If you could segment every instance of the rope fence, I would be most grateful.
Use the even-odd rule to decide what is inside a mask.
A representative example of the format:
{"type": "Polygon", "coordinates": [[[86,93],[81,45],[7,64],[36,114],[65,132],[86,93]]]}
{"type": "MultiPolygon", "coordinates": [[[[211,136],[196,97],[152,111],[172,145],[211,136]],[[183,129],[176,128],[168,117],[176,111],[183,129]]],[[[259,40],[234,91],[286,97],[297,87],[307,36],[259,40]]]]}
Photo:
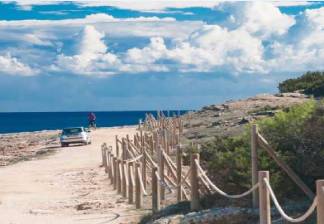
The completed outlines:
{"type": "Polygon", "coordinates": [[[216,193],[224,197],[231,199],[240,199],[248,196],[252,194],[252,203],[254,207],[259,209],[259,216],[260,224],[271,224],[271,200],[281,216],[283,220],[292,223],[298,223],[306,221],[316,210],[317,218],[317,224],[324,224],[324,180],[318,180],[316,183],[316,196],[289,166],[283,162],[262,135],[258,132],[257,127],[253,125],[251,131],[251,157],[252,183],[251,188],[244,192],[239,194],[230,194],[222,190],[214,183],[210,179],[200,164],[199,153],[190,153],[190,166],[183,166],[183,156],[182,147],[180,143],[180,137],[183,132],[183,123],[180,117],[167,117],[161,112],[159,112],[156,119],[152,114],[147,114],[144,122],[140,121],[138,127],[137,133],[131,138],[127,135],[126,137],[120,138],[116,135],[115,143],[115,147],[109,146],[105,143],[101,145],[102,155],[102,165],[108,175],[110,182],[117,193],[128,199],[128,203],[134,204],[137,209],[143,208],[143,201],[144,197],[150,196],[151,200],[151,206],[153,213],[158,212],[166,202],[166,195],[172,194],[176,193],[176,201],[189,200],[192,212],[200,209],[200,199],[203,194],[209,194],[216,193]],[[305,193],[313,202],[307,211],[299,217],[295,218],[288,216],[279,203],[270,183],[269,171],[262,171],[258,170],[258,155],[257,150],[264,149],[277,164],[305,193]]]}
{"type": "Polygon", "coordinates": [[[308,210],[301,216],[297,218],[293,218],[289,216],[285,213],[283,209],[280,205],[274,193],[268,180],[269,179],[263,179],[263,180],[265,183],[268,191],[269,191],[271,198],[275,205],[275,206],[280,214],[284,220],[294,223],[297,223],[305,221],[310,215],[314,212],[317,205],[317,197],[315,197],[312,204],[308,210]]]}
{"type": "Polygon", "coordinates": [[[218,187],[214,184],[212,182],[205,173],[201,167],[198,161],[199,160],[195,160],[196,166],[198,167],[199,173],[200,173],[202,178],[204,178],[204,180],[206,180],[209,185],[210,186],[211,186],[213,190],[217,192],[219,194],[225,197],[233,199],[238,199],[246,196],[250,194],[254,191],[259,187],[259,185],[258,183],[256,184],[251,188],[247,191],[241,194],[233,195],[228,194],[223,191],[218,187]]]}

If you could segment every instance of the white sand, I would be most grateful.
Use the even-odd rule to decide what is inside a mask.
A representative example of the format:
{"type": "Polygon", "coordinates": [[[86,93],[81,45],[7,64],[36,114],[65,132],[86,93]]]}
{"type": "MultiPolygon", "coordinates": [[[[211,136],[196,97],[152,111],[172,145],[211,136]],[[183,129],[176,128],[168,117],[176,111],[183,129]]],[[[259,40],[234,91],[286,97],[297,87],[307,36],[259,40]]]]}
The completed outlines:
{"type": "Polygon", "coordinates": [[[123,198],[115,193],[103,169],[99,167],[101,163],[101,153],[100,146],[104,141],[109,145],[114,145],[115,135],[124,136],[127,134],[131,135],[135,133],[135,127],[126,127],[124,128],[111,128],[99,129],[91,133],[92,137],[92,144],[87,146],[74,146],[60,149],[56,154],[47,156],[47,157],[19,163],[11,166],[0,168],[0,224],[72,224],[76,223],[81,224],[94,224],[137,223],[139,218],[146,211],[139,211],[134,209],[134,205],[128,205],[123,198]],[[90,209],[77,210],[76,206],[82,204],[90,209]]]}

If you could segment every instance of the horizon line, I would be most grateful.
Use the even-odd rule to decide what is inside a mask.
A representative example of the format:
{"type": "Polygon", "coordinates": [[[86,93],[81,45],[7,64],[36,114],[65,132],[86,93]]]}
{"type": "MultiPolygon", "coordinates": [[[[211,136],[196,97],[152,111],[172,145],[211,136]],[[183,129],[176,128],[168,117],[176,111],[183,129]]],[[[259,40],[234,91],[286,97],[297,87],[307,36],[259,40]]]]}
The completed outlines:
{"type": "Polygon", "coordinates": [[[0,113],[76,113],[101,112],[155,112],[160,111],[164,112],[171,111],[195,111],[198,109],[164,109],[162,110],[106,110],[89,110],[71,111],[33,111],[0,111],[0,113]]]}

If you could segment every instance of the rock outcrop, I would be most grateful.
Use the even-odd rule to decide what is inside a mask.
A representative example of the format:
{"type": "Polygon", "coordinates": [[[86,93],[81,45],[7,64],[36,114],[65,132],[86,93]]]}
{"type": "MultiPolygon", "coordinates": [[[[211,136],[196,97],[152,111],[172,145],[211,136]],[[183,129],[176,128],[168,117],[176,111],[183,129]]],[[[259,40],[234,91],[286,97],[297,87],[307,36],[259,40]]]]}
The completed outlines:
{"type": "Polygon", "coordinates": [[[186,141],[199,141],[197,142],[207,141],[213,138],[214,136],[219,135],[231,136],[239,134],[244,130],[244,126],[252,121],[266,117],[272,116],[279,111],[290,106],[304,102],[310,98],[300,93],[283,93],[274,95],[268,94],[257,95],[257,96],[242,100],[234,101],[228,101],[222,104],[206,106],[200,110],[186,114],[184,124],[185,129],[184,136],[186,141]]]}

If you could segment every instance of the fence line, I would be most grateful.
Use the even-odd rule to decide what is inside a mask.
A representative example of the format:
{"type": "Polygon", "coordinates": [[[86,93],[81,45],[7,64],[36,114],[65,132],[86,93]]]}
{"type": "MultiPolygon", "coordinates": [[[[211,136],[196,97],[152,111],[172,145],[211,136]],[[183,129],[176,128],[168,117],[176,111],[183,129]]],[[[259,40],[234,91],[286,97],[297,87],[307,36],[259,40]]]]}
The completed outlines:
{"type": "Polygon", "coordinates": [[[259,183],[258,183],[253,186],[247,191],[241,194],[233,195],[228,194],[223,191],[218,187],[214,184],[212,182],[205,173],[201,167],[198,161],[198,160],[193,161],[195,162],[200,174],[201,174],[201,177],[205,179],[209,185],[210,186],[211,186],[213,190],[217,192],[219,194],[225,197],[235,199],[241,198],[246,196],[250,194],[254,191],[259,187],[259,183]]]}
{"type": "Polygon", "coordinates": [[[317,197],[315,197],[312,204],[308,210],[301,216],[297,218],[293,218],[287,215],[282,208],[279,203],[272,189],[268,179],[263,179],[272,199],[277,209],[283,218],[287,221],[295,223],[302,222],[306,220],[314,211],[317,205],[317,197]]]}
{"type": "Polygon", "coordinates": [[[200,205],[199,201],[201,194],[205,193],[210,194],[215,192],[225,197],[233,199],[239,199],[252,194],[252,200],[253,206],[259,208],[259,218],[261,224],[271,224],[271,211],[270,202],[272,201],[284,220],[295,223],[304,221],[317,209],[317,224],[324,224],[324,180],[318,180],[316,183],[317,189],[316,196],[289,166],[283,162],[265,139],[258,131],[256,125],[252,125],[251,136],[252,187],[241,194],[233,195],[226,193],[213,183],[200,165],[198,153],[191,153],[189,169],[183,166],[183,152],[180,143],[180,137],[183,131],[183,121],[178,117],[167,117],[159,111],[157,119],[152,114],[147,114],[144,122],[140,121],[138,127],[138,131],[131,140],[128,135],[120,139],[116,135],[115,144],[115,150],[110,146],[108,147],[106,143],[102,144],[102,165],[117,193],[128,198],[128,203],[132,204],[135,203],[136,208],[142,208],[143,204],[143,198],[146,196],[151,196],[153,213],[160,210],[162,203],[165,199],[167,194],[172,193],[176,190],[176,198],[178,202],[184,200],[190,200],[191,206],[191,210],[196,210],[200,209],[200,205]],[[305,193],[309,197],[313,199],[313,202],[309,209],[301,216],[297,218],[293,218],[287,215],[280,205],[271,187],[268,171],[258,171],[258,149],[264,149],[269,155],[278,165],[305,193]],[[151,177],[148,181],[147,176],[151,177]]]}

